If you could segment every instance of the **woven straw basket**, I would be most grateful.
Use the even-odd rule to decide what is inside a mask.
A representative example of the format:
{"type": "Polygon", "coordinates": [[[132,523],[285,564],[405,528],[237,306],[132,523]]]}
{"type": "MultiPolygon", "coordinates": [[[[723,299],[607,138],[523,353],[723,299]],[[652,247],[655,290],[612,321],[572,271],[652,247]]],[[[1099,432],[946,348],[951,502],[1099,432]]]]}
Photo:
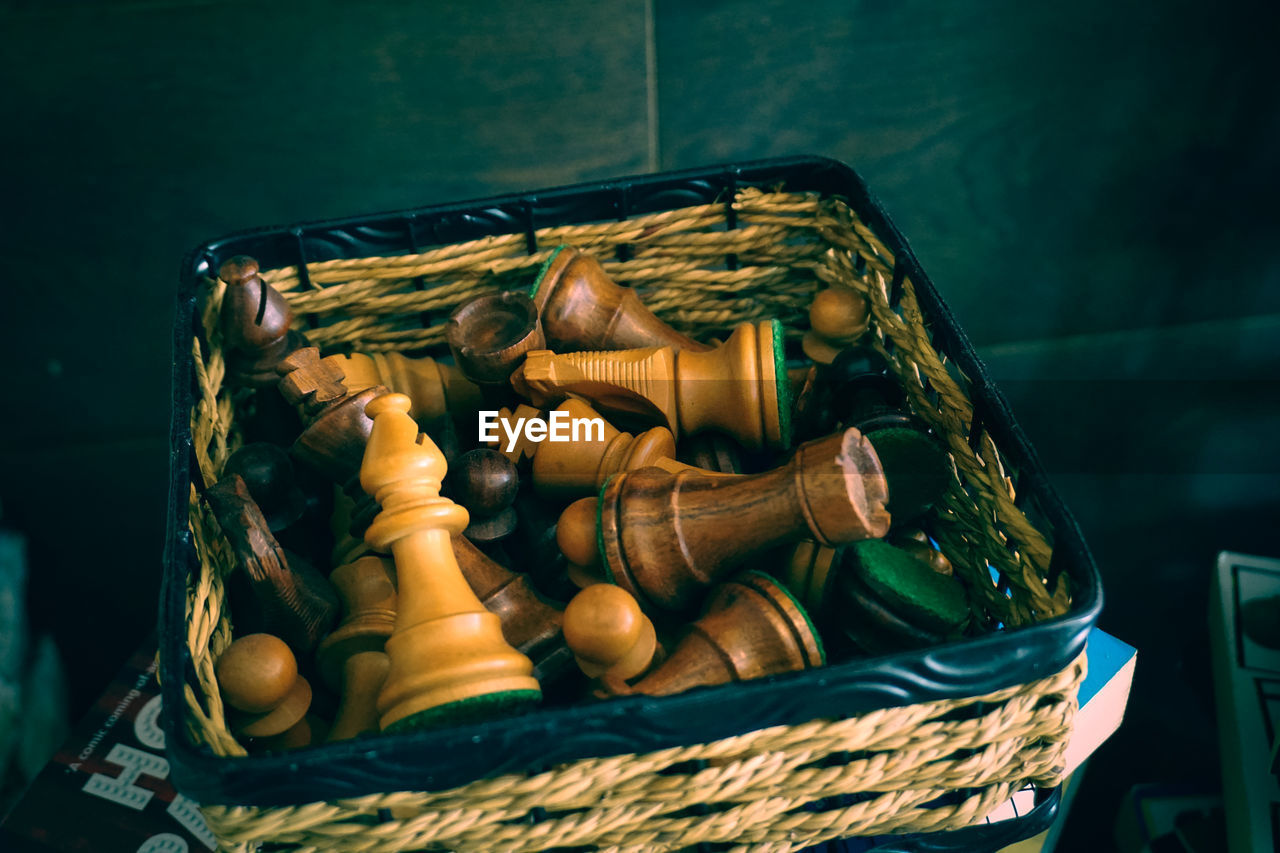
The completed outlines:
{"type": "Polygon", "coordinates": [[[311,239],[305,229],[268,231],[197,255],[190,270],[197,280],[177,329],[176,399],[190,417],[175,424],[175,477],[166,596],[173,596],[162,651],[170,725],[170,751],[178,786],[198,800],[225,850],[250,850],[263,841],[309,850],[673,850],[706,843],[713,849],[789,851],[838,837],[948,831],[973,825],[1024,785],[1058,785],[1084,667],[1082,638],[1101,604],[1091,561],[1004,406],[904,244],[846,166],[811,158],[580,188],[582,198],[625,199],[606,213],[552,204],[543,193],[474,206],[516,213],[482,222],[457,207],[398,217],[411,225],[393,234],[386,221],[343,223],[348,241],[311,239]],[[873,340],[907,387],[911,406],[949,444],[957,479],[927,525],[966,584],[975,623],[988,632],[953,649],[930,650],[663,699],[616,700],[628,715],[602,725],[616,739],[574,740],[592,710],[549,710],[511,721],[517,735],[480,727],[474,737],[422,734],[377,738],[252,758],[229,731],[213,665],[233,637],[223,591],[231,553],[201,494],[239,444],[249,393],[228,388],[216,321],[224,285],[208,275],[226,255],[254,247],[270,283],[288,298],[311,342],[328,351],[443,353],[443,321],[454,307],[480,293],[527,286],[552,251],[563,243],[593,252],[616,281],[637,288],[655,313],[681,331],[720,337],[736,323],[778,317],[797,338],[816,290],[837,282],[866,294],[874,314],[873,340]],[[425,762],[433,749],[451,758],[453,771],[436,773],[425,762]],[[438,238],[466,225],[487,235],[457,243],[438,238]],[[541,734],[547,757],[530,760],[541,734]]]}

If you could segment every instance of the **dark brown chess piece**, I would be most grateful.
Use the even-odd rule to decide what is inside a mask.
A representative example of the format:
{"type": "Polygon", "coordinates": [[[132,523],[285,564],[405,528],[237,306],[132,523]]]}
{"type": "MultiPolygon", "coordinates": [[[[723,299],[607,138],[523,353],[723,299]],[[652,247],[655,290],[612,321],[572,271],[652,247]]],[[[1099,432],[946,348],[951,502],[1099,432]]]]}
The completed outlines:
{"type": "Polygon", "coordinates": [[[292,351],[308,345],[305,336],[290,327],[294,315],[285,298],[261,278],[257,260],[241,255],[228,260],[220,267],[219,278],[226,283],[220,315],[220,325],[229,378],[251,387],[268,387],[277,381],[276,367],[281,360],[292,351]]]}
{"type": "Polygon", "coordinates": [[[206,497],[232,549],[238,570],[229,583],[234,615],[241,625],[256,631],[266,631],[280,637],[300,654],[309,654],[337,620],[339,609],[337,594],[329,583],[312,567],[297,555],[289,556],[279,544],[241,478],[233,473],[206,490],[206,497]]]}
{"type": "Polygon", "coordinates": [[[612,580],[637,596],[645,607],[682,610],[704,589],[761,550],[808,537],[829,546],[885,535],[891,521],[884,507],[888,489],[873,447],[856,429],[801,445],[786,465],[761,474],[741,476],[708,476],[689,471],[672,474],[653,467],[617,474],[603,488],[599,504],[599,536],[605,565],[612,580]]]}
{"type": "Polygon", "coordinates": [[[509,536],[517,525],[517,516],[512,506],[518,492],[519,478],[515,465],[498,451],[487,448],[480,448],[463,453],[450,470],[446,482],[446,489],[453,499],[468,510],[470,521],[463,534],[475,543],[492,543],[509,536]]]}
{"type": "Polygon", "coordinates": [[[337,629],[322,641],[317,651],[319,670],[326,684],[340,694],[341,702],[328,740],[343,740],[379,730],[376,701],[390,665],[384,650],[385,642],[393,630],[397,606],[393,561],[387,558],[369,555],[335,569],[330,578],[344,602],[344,619],[337,629]]]}
{"type": "Polygon", "coordinates": [[[741,323],[724,343],[708,352],[678,351],[665,347],[608,352],[581,352],[557,354],[545,349],[530,352],[521,368],[512,376],[512,386],[538,406],[557,403],[572,394],[586,398],[601,410],[647,419],[669,428],[677,436],[689,436],[704,430],[717,430],[732,436],[750,449],[790,447],[791,388],[785,365],[780,322],[741,323]]]}
{"type": "Polygon", "coordinates": [[[232,732],[246,737],[265,738],[279,735],[299,725],[310,727],[303,720],[311,704],[312,692],[309,682],[298,673],[296,657],[284,641],[269,634],[259,633],[244,636],[232,642],[216,661],[215,672],[224,702],[237,712],[228,716],[232,732]]]}
{"type": "Polygon", "coordinates": [[[844,286],[834,285],[816,294],[809,311],[810,329],[803,337],[802,346],[806,355],[817,364],[830,364],[840,351],[852,345],[866,332],[870,324],[870,307],[865,296],[852,289],[844,286]]]}
{"type": "Polygon", "coordinates": [[[570,601],[564,612],[564,638],[582,672],[589,678],[602,680],[607,692],[615,692],[611,685],[615,682],[626,682],[640,677],[662,658],[653,624],[642,612],[634,597],[616,585],[600,583],[587,586],[570,601]]]}
{"type": "Polygon", "coordinates": [[[594,432],[588,427],[575,441],[548,441],[538,446],[532,462],[532,479],[539,494],[554,499],[562,499],[596,493],[610,475],[620,471],[637,469],[675,455],[675,439],[666,427],[655,427],[637,435],[620,431],[611,425],[586,403],[571,397],[558,406],[551,418],[560,412],[572,423],[598,422],[602,427],[594,432]]]}
{"type": "Polygon", "coordinates": [[[558,350],[616,350],[667,345],[675,350],[704,351],[712,348],[676,331],[653,315],[632,289],[621,287],[612,281],[594,257],[567,246],[560,246],[541,270],[531,292],[542,319],[542,325],[551,348],[558,350]]]}
{"type": "Polygon", "coordinates": [[[468,378],[482,387],[506,386],[512,373],[523,361],[527,352],[544,348],[546,344],[536,307],[526,294],[513,291],[506,291],[477,297],[457,307],[452,313],[445,328],[448,344],[459,367],[468,378]]]}
{"type": "Polygon", "coordinates": [[[884,541],[855,542],[843,550],[829,585],[826,610],[821,619],[857,649],[867,653],[879,654],[934,645],[962,636],[969,619],[969,608],[963,587],[956,579],[940,573],[923,560],[884,541]]]}
{"type": "MultiPolygon", "coordinates": [[[[803,607],[775,580],[760,572],[749,571],[716,588],[709,599],[703,616],[696,621],[663,662],[631,687],[629,692],[653,695],[671,695],[696,687],[722,684],[817,667],[825,663],[825,653],[820,639],[803,607]]],[[[628,692],[615,682],[616,693],[628,692]]]]}

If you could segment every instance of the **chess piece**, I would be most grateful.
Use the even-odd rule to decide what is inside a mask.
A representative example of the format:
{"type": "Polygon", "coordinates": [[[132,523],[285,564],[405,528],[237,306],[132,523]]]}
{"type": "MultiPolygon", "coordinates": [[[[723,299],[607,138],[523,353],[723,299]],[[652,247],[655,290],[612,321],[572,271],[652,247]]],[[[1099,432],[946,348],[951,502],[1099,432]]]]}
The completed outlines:
{"type": "Polygon", "coordinates": [[[555,526],[556,543],[569,564],[567,572],[570,579],[580,588],[605,581],[607,577],[601,561],[598,542],[598,497],[584,497],[570,504],[561,514],[555,526]]]}
{"type": "Polygon", "coordinates": [[[543,349],[546,344],[537,310],[528,296],[513,290],[477,297],[457,307],[450,316],[445,328],[448,344],[459,367],[468,378],[481,386],[506,386],[512,373],[522,362],[529,351],[543,349]]]}
{"type": "Polygon", "coordinates": [[[317,650],[317,660],[321,677],[330,688],[341,691],[344,666],[350,657],[364,651],[383,651],[386,640],[393,631],[397,607],[397,598],[394,563],[391,559],[373,554],[367,554],[334,570],[330,578],[343,602],[344,617],[338,627],[322,641],[317,650]]]}
{"type": "Polygon", "coordinates": [[[307,501],[306,496],[296,483],[292,464],[287,453],[278,446],[263,442],[245,444],[227,459],[223,471],[224,478],[236,473],[242,478],[252,499],[261,511],[272,531],[278,531],[297,521],[306,509],[307,501]]]}
{"type": "Polygon", "coordinates": [[[280,362],[279,389],[287,401],[297,407],[306,426],[291,448],[291,454],[340,485],[357,502],[352,517],[353,530],[364,530],[377,509],[360,488],[358,479],[365,448],[373,423],[364,411],[368,403],[388,390],[382,386],[374,386],[351,393],[344,384],[340,367],[319,358],[319,348],[310,347],[293,352],[280,362]]]}
{"type": "Polygon", "coordinates": [[[471,521],[463,532],[466,537],[476,543],[492,543],[504,538],[512,533],[517,523],[516,511],[512,508],[519,486],[519,478],[515,465],[499,452],[488,448],[481,448],[462,454],[450,470],[445,485],[454,500],[467,509],[471,521]]]}
{"type": "Polygon", "coordinates": [[[692,688],[741,681],[821,666],[826,661],[822,643],[803,607],[775,580],[760,572],[749,571],[716,588],[709,599],[703,616],[696,621],[663,663],[633,685],[630,692],[652,695],[672,695],[692,688]]]}
{"type": "Polygon", "coordinates": [[[695,436],[691,436],[680,442],[678,459],[690,465],[704,470],[738,474],[746,471],[743,463],[741,446],[728,436],[714,432],[705,432],[695,436]]]}
{"type": "Polygon", "coordinates": [[[681,437],[709,429],[724,431],[750,449],[790,446],[790,385],[783,360],[782,325],[776,321],[738,325],[725,343],[706,352],[678,351],[666,347],[609,352],[582,352],[557,355],[547,350],[532,351],[512,378],[513,386],[538,406],[558,401],[572,393],[584,397],[602,409],[654,420],[681,437]]]}
{"type": "Polygon", "coordinates": [[[228,585],[235,615],[242,626],[275,634],[300,654],[309,654],[337,619],[339,608],[337,594],[326,580],[300,556],[287,554],[275,538],[264,516],[250,495],[243,479],[233,473],[206,490],[205,496],[231,547],[238,571],[228,585]]]}
{"type": "Polygon", "coordinates": [[[550,348],[557,350],[614,350],[666,346],[678,351],[701,352],[712,348],[677,332],[650,312],[633,289],[618,286],[611,280],[594,257],[567,246],[557,248],[540,273],[531,290],[550,348]]]}
{"type": "Polygon", "coordinates": [[[311,703],[312,691],[309,682],[298,673],[296,657],[284,641],[270,634],[258,633],[241,637],[231,643],[215,663],[215,672],[225,704],[239,712],[230,716],[231,728],[236,734],[256,738],[264,738],[281,734],[302,722],[311,703]]]}
{"type": "Polygon", "coordinates": [[[270,386],[277,381],[276,366],[290,352],[308,345],[304,335],[290,328],[293,318],[292,310],[282,295],[260,277],[258,261],[242,254],[228,260],[219,268],[219,277],[226,285],[220,313],[220,326],[229,377],[243,384],[258,388],[270,386]]]}
{"type": "Polygon", "coordinates": [[[649,669],[659,649],[654,625],[642,612],[634,597],[616,585],[600,583],[587,586],[570,601],[564,612],[564,638],[582,672],[590,678],[624,682],[639,677],[649,669]]]}
{"type": "Polygon", "coordinates": [[[809,315],[811,328],[805,334],[802,340],[802,347],[806,355],[817,364],[830,364],[840,351],[851,346],[866,332],[870,324],[870,307],[866,298],[853,289],[840,285],[834,285],[817,293],[810,307],[809,315]]]}
{"type": "Polygon", "coordinates": [[[374,423],[360,474],[361,484],[383,508],[364,534],[371,548],[394,555],[398,585],[398,607],[395,628],[385,647],[392,665],[377,703],[382,729],[405,730],[460,718],[477,719],[526,705],[540,698],[538,682],[531,677],[532,663],[504,640],[500,618],[485,609],[460,572],[450,538],[463,530],[468,520],[466,510],[438,494],[445,471],[443,456],[408,414],[412,402],[402,394],[386,394],[369,403],[368,412],[374,423]]]}
{"type": "Polygon", "coordinates": [[[586,403],[571,397],[559,405],[555,411],[564,413],[572,422],[598,419],[603,428],[595,433],[588,429],[584,440],[565,442],[548,441],[539,446],[532,462],[532,473],[534,485],[540,495],[555,499],[560,499],[596,493],[612,473],[652,465],[656,460],[675,456],[675,439],[666,427],[655,427],[636,436],[613,427],[586,403]]]}
{"type": "Polygon", "coordinates": [[[891,518],[884,508],[888,489],[873,447],[854,429],[801,445],[786,465],[760,474],[730,477],[702,475],[688,470],[673,474],[652,467],[614,475],[603,488],[598,505],[599,539],[603,561],[612,580],[637,596],[643,606],[678,611],[688,606],[700,591],[761,550],[808,537],[829,546],[885,535],[891,518]]]}
{"type": "Polygon", "coordinates": [[[810,613],[820,613],[824,605],[833,568],[839,561],[840,549],[822,545],[811,540],[801,540],[783,558],[782,580],[788,589],[810,613]]]}
{"type": "Polygon", "coordinates": [[[343,374],[342,382],[351,394],[375,386],[382,386],[393,392],[406,394],[412,400],[411,416],[422,425],[448,414],[462,428],[470,428],[481,403],[480,389],[455,366],[428,357],[412,358],[394,352],[327,356],[322,360],[337,367],[343,374]]]}
{"type": "Polygon", "coordinates": [[[453,550],[459,567],[471,588],[487,610],[498,615],[501,621],[503,636],[512,647],[529,658],[533,665],[533,676],[544,686],[562,677],[572,666],[572,657],[562,635],[562,609],[539,593],[523,574],[513,572],[492,560],[463,535],[455,535],[452,539],[453,550]]]}
{"type": "Polygon", "coordinates": [[[523,572],[542,594],[556,601],[567,602],[579,589],[569,578],[570,567],[557,542],[557,528],[560,508],[526,489],[515,501],[518,523],[515,531],[507,541],[506,553],[511,559],[512,568],[523,572]]]}
{"type": "Polygon", "coordinates": [[[927,647],[961,636],[969,619],[969,610],[964,589],[955,578],[940,574],[924,561],[883,541],[857,542],[844,549],[830,586],[829,611],[823,620],[838,630],[861,651],[874,654],[927,647]]]}
{"type": "Polygon", "coordinates": [[[546,412],[525,404],[518,404],[514,410],[504,407],[498,409],[498,422],[495,428],[496,440],[485,444],[501,453],[519,467],[532,458],[538,449],[538,443],[529,439],[523,428],[523,424],[531,418],[544,418],[546,412]]]}

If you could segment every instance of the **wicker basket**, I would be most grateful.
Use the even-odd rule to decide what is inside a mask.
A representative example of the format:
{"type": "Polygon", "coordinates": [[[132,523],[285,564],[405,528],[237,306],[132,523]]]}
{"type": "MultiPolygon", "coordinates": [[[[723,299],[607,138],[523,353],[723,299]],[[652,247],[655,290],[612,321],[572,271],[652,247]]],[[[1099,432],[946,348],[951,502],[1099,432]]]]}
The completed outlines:
{"type": "Polygon", "coordinates": [[[961,334],[899,236],[851,170],[831,161],[809,158],[655,176],[385,216],[249,233],[210,243],[188,259],[176,325],[174,457],[162,644],[169,751],[178,787],[199,801],[226,850],[270,842],[318,850],[669,850],[704,843],[785,852],[837,837],[945,831],[973,825],[1022,786],[1058,784],[1083,670],[1083,639],[1101,607],[1096,571],[1074,524],[1046,482],[1031,450],[961,334]],[[658,699],[638,697],[574,708],[542,710],[510,721],[328,745],[250,758],[228,729],[213,664],[233,636],[223,596],[230,552],[201,494],[241,440],[238,426],[252,395],[228,389],[216,321],[224,285],[208,276],[229,254],[253,253],[291,303],[312,342],[324,348],[440,354],[448,311],[480,292],[525,286],[554,248],[564,242],[594,252],[617,281],[637,287],[654,312],[680,330],[716,336],[737,323],[777,317],[797,336],[816,289],[837,281],[866,293],[874,311],[874,340],[907,387],[912,406],[949,444],[957,479],[927,525],[965,582],[975,620],[987,634],[942,647],[658,699]]]}

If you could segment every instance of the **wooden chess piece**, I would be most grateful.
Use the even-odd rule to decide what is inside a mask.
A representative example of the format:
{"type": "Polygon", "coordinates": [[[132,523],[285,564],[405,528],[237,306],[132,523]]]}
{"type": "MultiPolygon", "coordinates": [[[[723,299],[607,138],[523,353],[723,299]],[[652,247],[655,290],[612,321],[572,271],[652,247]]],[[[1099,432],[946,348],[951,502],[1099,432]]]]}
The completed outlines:
{"type": "Polygon", "coordinates": [[[375,353],[326,356],[323,360],[342,371],[344,384],[351,394],[377,385],[409,396],[413,404],[410,414],[422,425],[448,414],[460,427],[469,429],[481,404],[480,390],[458,367],[427,357],[411,358],[395,352],[375,353]]]}
{"type": "Polygon", "coordinates": [[[220,324],[229,377],[243,384],[255,387],[268,387],[277,381],[276,365],[290,352],[308,345],[304,334],[290,328],[294,314],[285,298],[261,278],[257,260],[241,254],[228,260],[219,268],[219,277],[226,285],[220,313],[220,324]]]}
{"type": "Polygon", "coordinates": [[[365,447],[372,429],[372,422],[365,412],[367,404],[388,390],[382,386],[374,386],[351,393],[344,384],[341,369],[330,362],[320,359],[318,348],[308,347],[290,354],[278,365],[281,376],[278,387],[287,401],[297,407],[306,426],[291,448],[291,454],[340,485],[357,502],[352,518],[353,528],[362,531],[377,509],[360,488],[358,480],[365,447]]]}
{"type": "Polygon", "coordinates": [[[271,530],[278,531],[297,521],[306,509],[307,501],[306,496],[296,483],[292,464],[286,451],[276,445],[263,442],[255,442],[244,445],[228,458],[223,469],[223,478],[236,474],[242,478],[250,495],[266,519],[271,530]]]}
{"type": "Polygon", "coordinates": [[[828,612],[824,618],[859,650],[873,654],[927,647],[961,636],[969,619],[969,608],[963,586],[954,578],[940,574],[924,561],[884,541],[857,542],[844,549],[831,583],[828,612]]]}
{"type": "Polygon", "coordinates": [[[445,485],[452,499],[467,509],[471,521],[462,533],[475,543],[492,543],[504,538],[513,532],[517,523],[517,517],[513,506],[519,486],[519,477],[514,463],[497,451],[489,448],[480,448],[463,453],[449,472],[445,485]]]}
{"type": "Polygon", "coordinates": [[[840,549],[822,545],[811,540],[801,540],[783,558],[783,567],[780,579],[809,612],[816,614],[822,611],[826,598],[833,567],[838,564],[840,549]]]}
{"type": "Polygon", "coordinates": [[[497,423],[495,428],[496,440],[482,443],[500,452],[519,467],[532,458],[538,449],[538,443],[531,440],[522,426],[532,418],[543,418],[546,413],[542,410],[526,404],[518,404],[514,410],[504,407],[498,409],[497,423]]]}
{"type": "Polygon", "coordinates": [[[540,273],[532,288],[531,294],[540,314],[548,343],[552,349],[611,350],[667,346],[677,351],[706,351],[712,348],[676,331],[652,314],[633,289],[621,287],[612,281],[594,257],[567,246],[557,248],[540,273]]]}
{"type": "Polygon", "coordinates": [[[376,700],[389,669],[389,661],[384,651],[385,641],[393,632],[397,603],[393,560],[369,554],[337,569],[329,576],[343,601],[345,615],[337,629],[322,641],[317,651],[317,660],[322,678],[329,687],[339,692],[341,700],[328,740],[340,740],[378,731],[376,700]]]}
{"type": "Polygon", "coordinates": [[[786,465],[760,474],[730,477],[701,475],[687,470],[674,475],[653,467],[613,475],[602,491],[598,506],[598,526],[603,560],[611,580],[636,595],[645,607],[682,610],[704,589],[760,550],[809,537],[828,547],[886,534],[891,520],[884,507],[888,488],[872,445],[855,429],[801,445],[786,465]]]}
{"type": "Polygon", "coordinates": [[[696,621],[663,663],[633,685],[630,692],[652,695],[672,695],[692,688],[741,681],[822,666],[826,661],[821,640],[803,607],[774,579],[760,572],[749,571],[716,588],[709,599],[703,616],[696,621]]]}
{"type": "Polygon", "coordinates": [[[529,351],[543,349],[546,345],[537,309],[529,296],[515,291],[505,291],[477,297],[457,307],[452,313],[445,327],[446,338],[458,366],[469,379],[481,386],[506,386],[512,373],[522,362],[529,351]]]}
{"type": "Polygon", "coordinates": [[[398,584],[398,608],[395,629],[385,646],[392,667],[378,700],[381,728],[403,730],[461,718],[476,719],[525,705],[540,698],[539,684],[531,677],[532,663],[504,640],[500,618],[485,609],[460,572],[450,538],[464,529],[468,521],[466,509],[439,495],[440,483],[446,471],[443,457],[408,414],[412,402],[402,394],[386,394],[369,403],[368,412],[374,423],[361,470],[361,484],[383,508],[364,535],[372,548],[394,555],[398,584]]]}
{"type": "Polygon", "coordinates": [[[309,654],[338,618],[339,606],[337,594],[326,580],[300,556],[286,555],[240,476],[233,474],[208,488],[204,494],[233,552],[237,569],[236,580],[229,584],[235,615],[242,625],[277,635],[300,654],[309,654]]]}
{"type": "Polygon", "coordinates": [[[258,633],[241,637],[231,643],[215,663],[215,672],[225,704],[241,713],[230,715],[231,728],[236,734],[257,739],[279,735],[301,723],[311,703],[312,691],[309,682],[298,673],[296,657],[284,641],[270,634],[258,633]]]}
{"type": "Polygon", "coordinates": [[[605,581],[607,576],[601,560],[598,542],[598,497],[584,497],[570,504],[561,514],[555,526],[556,543],[569,564],[567,571],[570,580],[580,588],[605,581]]]}
{"type": "Polygon", "coordinates": [[[564,612],[564,637],[583,673],[593,679],[627,681],[643,675],[655,661],[659,648],[653,624],[642,612],[634,597],[618,586],[603,583],[587,586],[570,601],[564,612]]]}
{"type": "Polygon", "coordinates": [[[516,530],[506,542],[505,552],[511,559],[511,567],[524,573],[541,593],[556,601],[567,602],[579,589],[569,578],[569,565],[557,542],[557,529],[560,507],[538,496],[530,489],[518,495],[514,505],[518,520],[516,530]]]}
{"type": "Polygon", "coordinates": [[[834,285],[816,294],[809,311],[810,327],[802,339],[802,347],[806,355],[817,364],[830,364],[839,352],[851,346],[866,332],[870,324],[870,307],[866,298],[851,288],[840,285],[834,285]]]}
{"type": "Polygon", "coordinates": [[[532,462],[533,483],[538,493],[554,500],[596,493],[610,475],[619,471],[631,470],[653,464],[656,460],[675,456],[675,439],[666,427],[655,427],[637,435],[620,431],[606,421],[586,403],[576,398],[570,398],[560,404],[552,414],[563,413],[570,423],[599,422],[600,428],[594,432],[588,427],[581,439],[566,442],[548,441],[538,447],[532,462]]]}
{"type": "Polygon", "coordinates": [[[523,574],[510,571],[487,556],[464,535],[455,535],[451,541],[459,567],[471,588],[487,610],[498,615],[501,621],[503,636],[512,647],[529,658],[533,665],[533,675],[544,687],[565,675],[573,667],[572,656],[565,644],[562,629],[563,616],[561,607],[541,595],[523,574]]]}
{"type": "Polygon", "coordinates": [[[678,459],[700,469],[717,472],[738,474],[747,472],[742,459],[742,447],[728,436],[714,432],[704,432],[681,441],[678,450],[678,459]]]}
{"type": "Polygon", "coordinates": [[[556,354],[544,349],[529,353],[523,366],[512,377],[513,386],[538,406],[558,401],[573,393],[586,398],[600,408],[654,420],[680,437],[706,430],[719,430],[732,436],[749,449],[790,446],[790,385],[785,367],[781,325],[776,320],[757,324],[742,323],[722,345],[706,352],[678,351],[665,347],[609,352],[584,352],[556,354]]]}

